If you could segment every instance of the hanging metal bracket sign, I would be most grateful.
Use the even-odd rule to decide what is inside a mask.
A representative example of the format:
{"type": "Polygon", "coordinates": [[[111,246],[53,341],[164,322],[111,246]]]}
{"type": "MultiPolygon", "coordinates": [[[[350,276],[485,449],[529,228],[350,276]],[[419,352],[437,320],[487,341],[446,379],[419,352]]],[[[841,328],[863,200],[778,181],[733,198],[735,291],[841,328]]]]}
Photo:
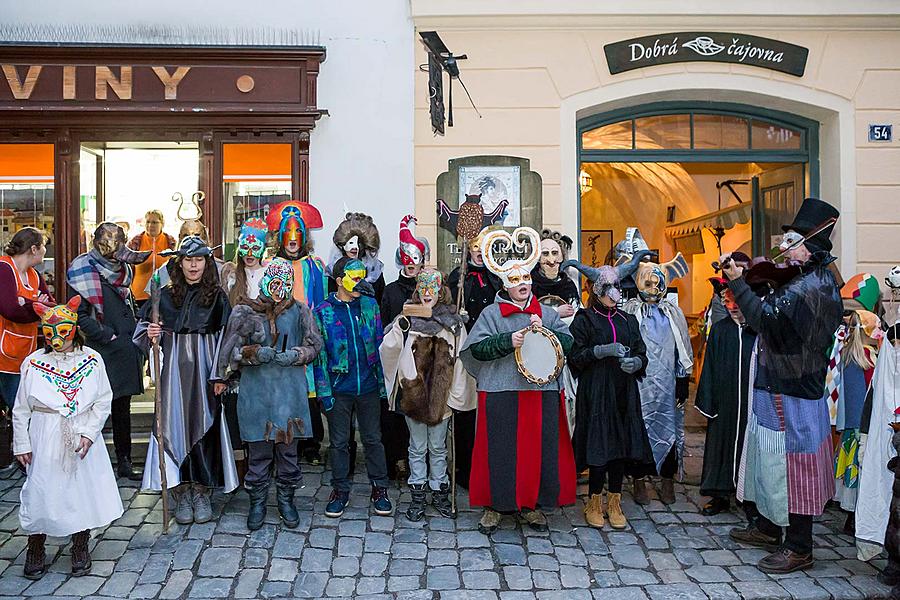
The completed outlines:
{"type": "Polygon", "coordinates": [[[728,32],[676,32],[634,38],[605,45],[604,49],[610,73],[615,74],[646,67],[664,64],[705,61],[749,65],[768,69],[800,77],[804,74],[809,51],[807,48],[773,39],[728,32]]]}

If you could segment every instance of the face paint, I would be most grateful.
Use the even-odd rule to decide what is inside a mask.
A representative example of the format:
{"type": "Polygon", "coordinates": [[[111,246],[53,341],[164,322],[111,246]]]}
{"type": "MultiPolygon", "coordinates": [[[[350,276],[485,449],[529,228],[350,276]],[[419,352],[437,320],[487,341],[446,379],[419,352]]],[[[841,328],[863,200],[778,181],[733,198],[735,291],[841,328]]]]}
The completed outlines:
{"type": "Polygon", "coordinates": [[[260,282],[260,293],[276,303],[278,303],[292,296],[294,283],[293,268],[291,262],[284,259],[276,257],[268,264],[260,282]]]}
{"type": "Polygon", "coordinates": [[[77,310],[81,300],[81,296],[74,296],[67,304],[48,308],[38,303],[33,305],[35,311],[41,318],[42,333],[46,342],[55,351],[59,352],[74,339],[78,320],[77,310]]]}
{"type": "Polygon", "coordinates": [[[359,244],[358,242],[359,238],[356,234],[350,238],[346,242],[343,247],[343,251],[346,257],[356,258],[359,254],[359,244]]]}
{"type": "Polygon", "coordinates": [[[442,274],[438,271],[423,271],[416,277],[416,291],[424,305],[428,306],[432,306],[437,303],[442,284],[442,274]]]}
{"type": "Polygon", "coordinates": [[[551,239],[543,239],[540,244],[541,253],[539,263],[541,270],[545,277],[551,279],[555,279],[559,273],[559,267],[563,260],[562,250],[559,244],[555,241],[551,239]]]}

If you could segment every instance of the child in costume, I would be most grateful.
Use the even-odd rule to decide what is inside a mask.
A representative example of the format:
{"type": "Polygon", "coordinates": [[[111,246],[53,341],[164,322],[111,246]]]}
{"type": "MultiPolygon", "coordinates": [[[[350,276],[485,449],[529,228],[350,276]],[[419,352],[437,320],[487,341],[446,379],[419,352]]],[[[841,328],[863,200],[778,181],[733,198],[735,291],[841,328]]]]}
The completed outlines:
{"type": "MultiPolygon", "coordinates": [[[[693,365],[693,355],[686,319],[678,304],[666,298],[668,283],[687,274],[687,264],[679,252],[672,261],[662,264],[646,261],[639,262],[632,277],[637,290],[637,297],[630,298],[621,309],[635,316],[640,326],[640,332],[647,349],[648,362],[645,373],[639,384],[644,421],[656,463],[656,473],[660,476],[659,500],[665,504],[675,503],[674,478],[682,463],[684,439],[684,408],[688,395],[688,381],[693,365]]],[[[649,503],[649,497],[644,478],[639,477],[640,473],[634,473],[634,499],[639,504],[649,503]]],[[[635,228],[629,228],[625,239],[637,240],[641,238],[635,228]]]]}
{"type": "MultiPolygon", "coordinates": [[[[402,311],[404,305],[414,294],[416,287],[416,277],[430,257],[430,247],[426,238],[414,236],[409,226],[417,222],[413,215],[406,215],[400,220],[399,242],[395,255],[395,264],[400,271],[396,280],[385,287],[380,304],[382,324],[389,326],[402,311]]],[[[402,414],[392,411],[386,401],[382,407],[382,437],[385,448],[389,479],[400,479],[409,476],[408,460],[409,430],[402,414]]],[[[403,393],[398,389],[398,395],[403,393]]]]}
{"type": "Polygon", "coordinates": [[[735,493],[747,419],[752,357],[757,335],[748,325],[723,277],[712,277],[711,281],[715,294],[728,312],[729,318],[719,320],[712,324],[707,341],[706,352],[695,400],[695,408],[708,419],[700,492],[712,499],[701,509],[704,515],[710,516],[729,510],[731,494],[735,493]]]}
{"type": "Polygon", "coordinates": [[[13,453],[28,473],[20,495],[20,521],[22,529],[29,534],[24,573],[28,579],[40,579],[46,572],[44,545],[47,535],[57,537],[72,536],[72,576],[81,576],[90,573],[92,563],[88,547],[90,529],[106,526],[123,514],[123,507],[109,457],[101,433],[102,428],[111,411],[112,393],[104,363],[99,353],[85,346],[77,327],[80,296],[74,296],[67,304],[49,308],[36,302],[32,305],[41,319],[42,332],[47,346],[29,355],[21,365],[21,379],[13,411],[13,453]]]}
{"type": "MultiPolygon", "coordinates": [[[[304,304],[312,310],[326,299],[328,291],[328,279],[324,262],[314,252],[311,230],[323,227],[320,213],[311,203],[291,200],[278,204],[268,214],[267,221],[270,237],[275,237],[276,256],[290,261],[293,271],[293,299],[304,304]]],[[[307,369],[307,387],[309,395],[310,435],[299,443],[300,450],[307,462],[317,465],[322,463],[320,446],[324,437],[324,426],[321,406],[316,396],[312,369],[307,369]]]]}
{"type": "Polygon", "coordinates": [[[593,283],[593,295],[588,307],[577,311],[570,328],[574,343],[567,361],[578,380],[574,444],[576,462],[579,472],[589,466],[589,499],[584,508],[586,522],[593,527],[602,528],[605,523],[602,496],[605,481],[608,477],[607,509],[610,525],[615,529],[624,529],[628,524],[621,507],[622,485],[626,468],[653,469],[654,460],[642,417],[638,383],[643,376],[648,360],[637,320],[633,315],[620,311],[617,306],[621,299],[620,279],[628,273],[629,266],[592,268],[578,263],[578,267],[593,283]]]}
{"type": "Polygon", "coordinates": [[[242,304],[251,304],[258,299],[260,291],[260,282],[263,276],[267,262],[265,259],[267,230],[265,222],[257,218],[249,218],[243,224],[240,231],[235,257],[233,261],[225,263],[221,271],[220,276],[223,288],[228,296],[229,302],[232,307],[242,304]]]}
{"type": "Polygon", "coordinates": [[[420,521],[425,514],[426,492],[430,488],[432,504],[443,517],[453,518],[447,461],[448,453],[446,442],[451,409],[471,410],[474,398],[474,383],[457,357],[458,349],[465,341],[464,317],[457,314],[449,292],[439,271],[425,269],[416,276],[416,286],[409,306],[410,315],[401,314],[386,328],[380,352],[391,409],[404,414],[410,432],[409,453],[411,502],[406,514],[411,521],[420,521]]]}
{"type": "Polygon", "coordinates": [[[381,304],[385,285],[383,273],[384,264],[378,257],[380,246],[380,236],[371,216],[361,213],[348,212],[333,234],[334,245],[329,260],[329,272],[333,278],[329,282],[329,292],[337,291],[333,271],[334,265],[339,258],[359,259],[365,265],[367,273],[366,279],[373,288],[376,301],[381,304]]]}
{"type": "MultiPolygon", "coordinates": [[[[152,301],[144,304],[133,341],[148,353],[152,341],[158,338],[162,356],[160,381],[156,382],[162,404],[163,432],[166,455],[165,464],[168,488],[173,488],[175,500],[175,520],[182,524],[207,522],[212,518],[211,489],[220,486],[228,493],[237,487],[238,479],[227,422],[224,418],[220,400],[214,392],[216,354],[230,313],[227,297],[220,286],[217,267],[212,256],[212,250],[198,235],[184,238],[168,264],[171,277],[170,283],[160,290],[159,322],[152,322],[152,301]]],[[[150,440],[142,485],[144,489],[160,489],[159,448],[154,434],[150,440]]]]}
{"type": "Polygon", "coordinates": [[[286,527],[295,528],[299,522],[299,516],[293,502],[294,493],[302,478],[297,455],[297,440],[311,436],[309,409],[305,367],[315,359],[322,347],[322,340],[309,308],[304,304],[296,302],[292,296],[293,272],[289,261],[275,257],[266,268],[260,284],[260,293],[256,305],[241,304],[233,308],[219,353],[218,378],[224,382],[228,370],[242,372],[238,396],[238,410],[241,438],[248,446],[248,470],[243,484],[250,497],[247,529],[256,530],[262,526],[265,517],[271,469],[275,465],[278,508],[286,527]]]}
{"type": "Polygon", "coordinates": [[[540,237],[536,231],[522,226],[510,234],[502,230],[488,232],[483,238],[482,246],[487,267],[502,280],[506,290],[498,293],[495,302],[483,310],[462,348],[461,357],[465,367],[476,380],[478,393],[477,426],[469,490],[471,505],[486,507],[478,528],[485,535],[496,530],[500,522],[500,512],[517,512],[533,530],[547,531],[547,521],[540,509],[575,503],[575,466],[567,422],[563,387],[558,378],[542,385],[529,382],[518,370],[514,352],[523,345],[527,328],[532,325],[543,326],[555,335],[565,354],[570,349],[573,341],[568,329],[553,308],[542,306],[531,292],[531,271],[537,263],[540,252],[540,237]],[[504,249],[524,253],[525,259],[511,258],[500,264],[493,243],[501,245],[504,249]]]}
{"type": "Polygon", "coordinates": [[[376,515],[390,515],[393,508],[387,493],[387,469],[380,425],[381,399],[386,397],[384,382],[378,350],[382,340],[382,328],[378,306],[373,297],[375,291],[366,279],[366,267],[360,259],[341,258],[337,261],[332,270],[338,289],[313,311],[316,322],[323,339],[323,347],[314,365],[317,394],[328,420],[331,447],[333,490],[324,514],[332,518],[340,517],[349,501],[351,457],[349,447],[354,411],[365,450],[367,471],[372,487],[371,500],[376,515]]]}
{"type": "Polygon", "coordinates": [[[849,279],[840,292],[844,309],[843,321],[835,333],[826,379],[830,418],[841,438],[835,455],[835,470],[836,488],[834,498],[848,514],[844,527],[845,534],[853,535],[859,480],[860,457],[859,452],[861,430],[868,428],[868,422],[863,422],[863,408],[871,391],[879,341],[883,336],[880,327],[880,320],[874,312],[880,299],[880,290],[876,279],[868,273],[861,273],[849,279]]]}

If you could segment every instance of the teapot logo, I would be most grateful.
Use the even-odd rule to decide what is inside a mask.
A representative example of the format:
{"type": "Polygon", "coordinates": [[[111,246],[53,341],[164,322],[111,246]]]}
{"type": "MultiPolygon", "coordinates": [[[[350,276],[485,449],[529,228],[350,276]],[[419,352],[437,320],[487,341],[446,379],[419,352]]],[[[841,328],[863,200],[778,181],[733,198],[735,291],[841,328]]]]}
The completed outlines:
{"type": "Polygon", "coordinates": [[[713,56],[725,49],[725,45],[716,44],[712,38],[705,36],[699,36],[699,37],[684,43],[682,47],[687,47],[694,51],[698,54],[704,56],[713,56]]]}

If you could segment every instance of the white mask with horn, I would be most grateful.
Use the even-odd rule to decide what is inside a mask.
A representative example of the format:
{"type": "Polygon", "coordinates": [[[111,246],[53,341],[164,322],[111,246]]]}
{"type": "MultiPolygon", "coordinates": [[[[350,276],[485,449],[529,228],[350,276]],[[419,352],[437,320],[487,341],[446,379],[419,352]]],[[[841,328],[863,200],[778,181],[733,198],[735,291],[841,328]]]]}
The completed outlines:
{"type": "Polygon", "coordinates": [[[531,273],[540,258],[540,235],[533,229],[526,227],[519,227],[511,233],[504,230],[496,230],[485,233],[481,244],[485,265],[489,270],[500,278],[505,288],[510,289],[523,284],[532,284],[531,273]],[[511,258],[500,264],[497,259],[498,254],[513,252],[523,253],[527,251],[528,255],[523,259],[511,258]]]}

